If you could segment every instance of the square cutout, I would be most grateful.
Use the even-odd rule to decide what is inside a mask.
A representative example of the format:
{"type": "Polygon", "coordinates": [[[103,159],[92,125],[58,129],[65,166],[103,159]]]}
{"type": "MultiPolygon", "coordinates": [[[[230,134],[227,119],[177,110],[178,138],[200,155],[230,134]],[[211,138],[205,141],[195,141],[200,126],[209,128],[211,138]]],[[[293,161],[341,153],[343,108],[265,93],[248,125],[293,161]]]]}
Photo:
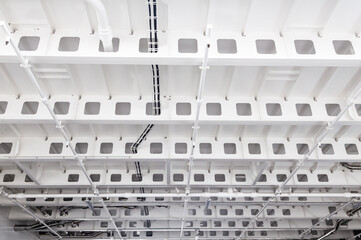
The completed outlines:
{"type": "Polygon", "coordinates": [[[347,40],[334,40],[333,43],[334,49],[336,53],[336,54],[341,55],[354,55],[355,53],[354,49],[351,42],[347,40]]]}
{"type": "Polygon", "coordinates": [[[173,181],[178,182],[183,182],[184,180],[184,175],[182,174],[173,174],[173,181]]]}
{"type": "MultiPolygon", "coordinates": [[[[111,52],[117,52],[119,49],[119,38],[114,38],[112,39],[112,43],[113,51],[111,52]]],[[[99,52],[105,52],[104,49],[103,43],[100,39],[99,44],[99,52]]]]}
{"type": "Polygon", "coordinates": [[[220,103],[207,103],[206,105],[206,109],[207,115],[212,116],[218,116],[222,114],[221,105],[220,103]]]}
{"type": "Polygon", "coordinates": [[[237,48],[236,41],[233,39],[218,39],[217,42],[217,48],[219,53],[224,54],[233,54],[237,53],[237,48]]]}
{"type": "Polygon", "coordinates": [[[267,103],[266,105],[267,115],[270,116],[282,116],[282,112],[281,105],[278,103],[267,103]]]}
{"type": "Polygon", "coordinates": [[[22,109],[21,114],[29,115],[33,115],[37,113],[39,104],[38,102],[24,102],[22,109]]]}
{"type": "Polygon", "coordinates": [[[211,143],[200,143],[199,146],[200,150],[200,154],[211,154],[212,152],[212,147],[211,143]]]}
{"type": "Polygon", "coordinates": [[[205,176],[204,178],[204,174],[194,174],[194,181],[197,182],[204,182],[205,176]]]}
{"type": "Polygon", "coordinates": [[[7,108],[8,102],[4,101],[0,101],[0,114],[4,114],[5,113],[7,108]]]}
{"type": "Polygon", "coordinates": [[[100,102],[88,102],[85,104],[84,113],[86,115],[98,115],[100,111],[100,102]]]}
{"type": "Polygon", "coordinates": [[[297,54],[314,54],[316,53],[315,48],[313,42],[314,41],[308,40],[295,40],[294,42],[297,54]]]}
{"type": "Polygon", "coordinates": [[[131,104],[128,102],[118,102],[116,103],[115,114],[118,115],[129,115],[130,113],[131,108],[131,104]]]}
{"type": "Polygon", "coordinates": [[[357,155],[359,154],[356,144],[345,144],[345,149],[348,155],[357,155]]]}
{"type": "Polygon", "coordinates": [[[62,152],[63,147],[63,143],[51,143],[49,151],[49,154],[61,154],[62,152]]]}
{"type": "Polygon", "coordinates": [[[191,104],[189,103],[177,103],[176,106],[176,114],[179,115],[191,115],[191,104]]]}
{"type": "Polygon", "coordinates": [[[113,143],[101,143],[100,148],[100,153],[103,154],[111,154],[113,151],[113,143]]]}
{"type": "Polygon", "coordinates": [[[309,104],[296,104],[296,108],[298,116],[312,116],[312,113],[311,108],[309,104]]]}
{"type": "Polygon", "coordinates": [[[246,182],[246,175],[244,174],[235,174],[235,178],[236,182],[246,182]]]}
{"type": "Polygon", "coordinates": [[[81,154],[86,154],[88,150],[88,143],[76,143],[75,148],[76,153],[81,154]]]}
{"type": "Polygon", "coordinates": [[[276,48],[274,40],[268,39],[258,39],[257,41],[256,39],[256,44],[257,52],[260,54],[276,54],[276,48]]]}
{"type": "Polygon", "coordinates": [[[70,103],[68,102],[55,102],[53,110],[56,115],[64,115],[68,114],[69,110],[70,103]]]}
{"type": "Polygon", "coordinates": [[[297,148],[298,154],[303,155],[308,153],[309,152],[309,148],[308,144],[303,143],[299,143],[298,145],[297,143],[297,148]]]}
{"type": "Polygon", "coordinates": [[[328,116],[338,116],[338,115],[341,111],[340,105],[338,104],[327,104],[325,105],[328,116]]]}
{"type": "Polygon", "coordinates": [[[322,153],[325,155],[332,155],[334,154],[334,150],[332,144],[321,144],[320,148],[321,148],[322,153]]]}
{"type": "Polygon", "coordinates": [[[121,180],[121,174],[111,174],[111,180],[110,178],[111,182],[120,182],[121,180]]]}
{"type": "Polygon", "coordinates": [[[273,145],[272,143],[273,152],[274,154],[279,155],[284,155],[285,153],[285,148],[284,144],[280,143],[274,143],[273,145]]]}
{"type": "Polygon", "coordinates": [[[197,40],[195,39],[179,39],[178,42],[178,52],[181,53],[197,53],[198,51],[197,40]]]}
{"type": "Polygon", "coordinates": [[[162,143],[151,143],[150,146],[150,153],[153,154],[161,154],[162,152],[162,143]]]}
{"type": "Polygon", "coordinates": [[[236,144],[234,143],[224,143],[224,153],[227,154],[236,154],[237,152],[236,148],[236,144]]]}
{"type": "Polygon", "coordinates": [[[261,154],[261,148],[259,143],[249,143],[248,146],[249,154],[261,154]]]}
{"type": "Polygon", "coordinates": [[[60,40],[58,48],[58,51],[63,51],[70,52],[77,51],[79,47],[80,39],[79,37],[62,37],[60,40]]]}
{"type": "Polygon", "coordinates": [[[187,152],[187,143],[175,143],[175,153],[178,154],[186,154],[187,152]]]}
{"type": "Polygon", "coordinates": [[[0,143],[0,154],[10,154],[10,153],[12,149],[13,143],[7,142],[4,142],[0,143]]]}
{"type": "Polygon", "coordinates": [[[40,40],[40,37],[36,36],[24,36],[22,37],[21,37],[19,42],[18,47],[20,50],[21,51],[36,51],[38,48],[40,40]]]}
{"type": "Polygon", "coordinates": [[[251,106],[249,103],[237,103],[236,105],[237,115],[240,116],[250,116],[252,115],[252,111],[251,106]]]}

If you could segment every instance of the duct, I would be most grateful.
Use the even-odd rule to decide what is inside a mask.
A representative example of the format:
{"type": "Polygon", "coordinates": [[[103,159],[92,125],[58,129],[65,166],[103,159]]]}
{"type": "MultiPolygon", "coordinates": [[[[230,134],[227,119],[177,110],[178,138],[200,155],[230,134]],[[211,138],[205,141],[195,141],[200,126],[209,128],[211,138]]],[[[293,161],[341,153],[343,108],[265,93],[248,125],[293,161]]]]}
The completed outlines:
{"type": "Polygon", "coordinates": [[[304,156],[303,158],[298,161],[297,165],[287,177],[285,181],[277,188],[273,195],[263,206],[259,211],[252,219],[247,226],[241,232],[237,239],[240,240],[247,230],[257,219],[274,199],[281,194],[282,191],[290,180],[292,179],[297,172],[304,164],[304,162],[308,160],[310,156],[321,144],[321,143],[328,133],[337,123],[341,118],[355,102],[361,93],[361,88],[359,88],[347,101],[346,105],[335,118],[333,121],[327,123],[327,125],[321,133],[316,139],[314,144],[304,156]]]}
{"type": "MultiPolygon", "coordinates": [[[[190,193],[139,193],[130,192],[126,193],[107,193],[97,195],[101,198],[143,198],[147,197],[151,198],[162,197],[166,198],[179,197],[196,197],[209,198],[213,197],[226,198],[239,198],[250,197],[255,198],[272,197],[275,193],[267,193],[251,192],[247,193],[239,192],[212,192],[190,193]]],[[[9,194],[9,198],[15,199],[36,198],[91,198],[95,196],[93,194],[85,193],[73,193],[75,194],[63,193],[56,194],[48,193],[38,193],[40,194],[32,193],[17,193],[15,194],[9,194]]],[[[292,192],[290,193],[281,193],[276,197],[309,197],[340,198],[361,198],[361,193],[353,193],[349,192],[337,193],[331,193],[327,192],[321,193],[311,193],[307,192],[303,193],[292,192]]]]}
{"type": "MultiPolygon", "coordinates": [[[[47,109],[53,120],[56,128],[60,131],[66,143],[66,145],[71,151],[74,157],[81,169],[93,190],[94,194],[92,195],[98,198],[99,192],[96,185],[92,181],[87,171],[83,160],[76,152],[75,147],[73,145],[65,127],[62,123],[57,117],[54,112],[49,101],[49,97],[46,96],[33,72],[29,63],[28,59],[24,57],[14,40],[10,31],[9,27],[4,22],[0,22],[0,26],[1,25],[6,35],[7,35],[6,44],[10,43],[13,49],[18,57],[20,61],[20,65],[25,71],[31,81],[36,88],[41,99],[41,100],[47,109]]],[[[104,208],[120,238],[123,239],[117,226],[116,225],[114,220],[104,202],[102,198],[100,198],[100,202],[102,203],[104,208]]],[[[30,214],[32,212],[27,212],[30,214]]]]}
{"type": "Polygon", "coordinates": [[[181,226],[180,235],[180,239],[182,239],[183,232],[185,220],[185,214],[187,210],[188,196],[190,193],[190,182],[194,157],[194,151],[196,143],[199,126],[199,122],[200,108],[202,104],[203,92],[205,82],[206,72],[208,68],[208,56],[210,45],[210,35],[212,26],[208,24],[206,34],[206,42],[204,55],[202,65],[200,68],[201,69],[201,73],[197,97],[197,106],[194,124],[192,128],[193,128],[192,135],[192,145],[191,152],[189,157],[188,166],[187,185],[185,190],[186,196],[184,200],[184,206],[183,210],[181,226]]]}
{"type": "Polygon", "coordinates": [[[103,44],[104,50],[106,52],[113,52],[113,42],[112,44],[113,36],[112,31],[109,24],[107,12],[103,3],[101,0],[85,0],[94,10],[96,14],[98,25],[98,29],[99,37],[103,44]]]}

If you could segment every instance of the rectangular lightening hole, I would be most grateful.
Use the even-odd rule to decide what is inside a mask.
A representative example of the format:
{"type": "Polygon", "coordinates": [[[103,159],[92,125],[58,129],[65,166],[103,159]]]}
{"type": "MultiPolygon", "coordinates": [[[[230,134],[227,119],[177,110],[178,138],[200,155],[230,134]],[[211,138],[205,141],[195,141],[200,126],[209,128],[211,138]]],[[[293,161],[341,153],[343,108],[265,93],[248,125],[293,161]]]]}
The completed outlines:
{"type": "Polygon", "coordinates": [[[81,154],[86,154],[88,150],[88,143],[76,143],[75,148],[76,153],[81,154]]]}
{"type": "Polygon", "coordinates": [[[163,180],[163,174],[153,174],[153,181],[156,182],[162,182],[163,180]]]}
{"type": "Polygon", "coordinates": [[[3,182],[13,182],[15,178],[15,174],[5,174],[3,180],[3,182]]]}
{"type": "Polygon", "coordinates": [[[204,174],[194,174],[194,181],[197,182],[204,182],[205,179],[204,174]]]}
{"type": "Polygon", "coordinates": [[[266,211],[268,216],[269,214],[270,216],[275,215],[275,210],[273,209],[267,209],[266,211]]]}
{"type": "Polygon", "coordinates": [[[162,152],[162,143],[151,143],[150,146],[150,153],[153,154],[161,154],[162,152]]]}
{"type": "Polygon", "coordinates": [[[261,154],[261,149],[260,144],[256,143],[249,143],[248,146],[249,154],[261,154]]]}
{"type": "Polygon", "coordinates": [[[212,210],[210,209],[205,209],[204,211],[204,215],[208,216],[212,215],[212,210]]]}
{"type": "Polygon", "coordinates": [[[175,153],[178,154],[186,154],[187,152],[187,144],[185,143],[175,143],[175,153]]]}
{"type": "Polygon", "coordinates": [[[36,51],[38,47],[40,41],[40,37],[36,36],[23,36],[22,38],[21,36],[18,46],[21,52],[22,51],[36,51]]]}
{"type": "Polygon", "coordinates": [[[296,108],[298,116],[312,116],[312,113],[311,108],[309,104],[296,104],[296,108]]]}
{"type": "Polygon", "coordinates": [[[27,174],[25,177],[25,182],[33,182],[33,181],[27,174]]]}
{"type": "Polygon", "coordinates": [[[63,147],[63,143],[51,143],[49,151],[49,154],[61,154],[62,152],[63,147]]]}
{"type": "Polygon", "coordinates": [[[24,102],[22,109],[21,114],[31,115],[36,114],[38,109],[39,103],[37,102],[24,102]]]}
{"type": "Polygon", "coordinates": [[[144,53],[148,53],[148,49],[149,39],[147,38],[143,38],[139,39],[139,52],[144,53]]]}
{"type": "Polygon", "coordinates": [[[211,154],[212,152],[212,147],[211,143],[200,143],[199,146],[200,150],[200,154],[211,154]]]}
{"type": "Polygon", "coordinates": [[[206,109],[207,115],[212,116],[220,116],[222,114],[221,105],[220,103],[207,103],[206,105],[206,109]]]}
{"type": "Polygon", "coordinates": [[[122,222],[115,222],[115,225],[118,227],[122,227],[122,222]]]}
{"type": "Polygon", "coordinates": [[[258,209],[251,209],[251,215],[257,215],[259,211],[258,209]]]}
{"type": "Polygon", "coordinates": [[[325,105],[328,116],[338,116],[338,115],[341,111],[340,105],[338,104],[327,104],[325,105]]]}
{"type": "Polygon", "coordinates": [[[223,231],[223,234],[221,235],[225,236],[229,236],[229,231],[223,231]]]}
{"type": "Polygon", "coordinates": [[[194,215],[192,216],[196,215],[196,209],[188,209],[188,215],[194,215]]]}
{"type": "Polygon", "coordinates": [[[64,115],[68,114],[69,110],[70,103],[68,102],[55,102],[53,110],[56,115],[64,115]]]}
{"type": "Polygon", "coordinates": [[[294,42],[297,54],[314,54],[316,53],[315,48],[313,42],[314,41],[308,40],[295,40],[294,42]]]}
{"type": "Polygon", "coordinates": [[[235,154],[237,153],[236,148],[236,144],[234,143],[224,143],[224,153],[227,154],[235,154]]]}
{"type": "Polygon", "coordinates": [[[85,104],[84,113],[86,115],[98,115],[100,111],[100,102],[88,102],[85,104]]]}
{"type": "Polygon", "coordinates": [[[132,154],[132,149],[131,148],[133,144],[132,142],[129,142],[125,144],[125,153],[128,154],[132,154]]]}
{"type": "Polygon", "coordinates": [[[258,180],[258,182],[266,182],[267,180],[267,176],[265,174],[261,174],[261,175],[258,180]]]}
{"type": "Polygon", "coordinates": [[[101,228],[107,228],[108,226],[108,222],[101,222],[100,225],[101,228]]]}
{"type": "Polygon", "coordinates": [[[139,182],[142,180],[136,175],[138,174],[132,174],[132,182],[139,182]]]}
{"type": "Polygon", "coordinates": [[[233,39],[218,39],[217,42],[217,48],[219,53],[224,54],[233,54],[237,53],[237,48],[236,41],[233,39]]]}
{"type": "Polygon", "coordinates": [[[225,174],[215,174],[215,181],[218,182],[225,182],[225,174]]]}
{"type": "Polygon", "coordinates": [[[351,42],[347,40],[334,40],[333,43],[334,49],[336,53],[336,54],[341,55],[354,55],[355,53],[354,49],[351,42]]]}
{"type": "Polygon", "coordinates": [[[189,103],[185,103],[181,102],[183,103],[177,103],[176,106],[176,114],[179,115],[191,115],[191,104],[189,103]]]}
{"type": "Polygon", "coordinates": [[[173,181],[178,182],[183,182],[184,180],[184,175],[182,174],[173,174],[173,181]]]}
{"type": "Polygon", "coordinates": [[[100,153],[103,154],[111,154],[113,151],[113,143],[101,143],[100,148],[100,153]]]}
{"type": "Polygon", "coordinates": [[[285,148],[284,144],[280,143],[274,143],[273,145],[272,143],[273,153],[277,155],[281,155],[285,154],[285,148]]]}
{"type": "Polygon", "coordinates": [[[90,174],[90,177],[93,182],[99,182],[100,180],[100,174],[90,174]]]}
{"type": "Polygon", "coordinates": [[[118,115],[129,115],[130,113],[131,108],[131,104],[128,102],[118,102],[117,104],[116,102],[115,114],[118,115]]]}
{"type": "Polygon", "coordinates": [[[110,209],[109,212],[111,216],[116,216],[117,214],[117,210],[115,209],[110,209]]]}
{"type": "Polygon", "coordinates": [[[6,111],[6,107],[7,109],[8,102],[4,101],[0,101],[0,114],[4,114],[6,111]]]}
{"type": "Polygon", "coordinates": [[[200,227],[207,227],[208,223],[207,225],[207,221],[201,221],[200,223],[200,227]]]}
{"type": "Polygon", "coordinates": [[[257,41],[256,39],[256,44],[257,52],[260,54],[277,54],[274,40],[268,39],[258,39],[257,41]]]}
{"type": "Polygon", "coordinates": [[[318,181],[321,182],[328,182],[329,181],[328,176],[327,174],[318,174],[317,177],[318,177],[318,181]]]}
{"type": "Polygon", "coordinates": [[[278,227],[278,225],[277,221],[270,221],[270,226],[273,227],[278,227]]]}
{"type": "Polygon", "coordinates": [[[228,215],[228,210],[226,209],[220,209],[220,215],[224,216],[227,215],[228,215]]]}
{"type": "Polygon", "coordinates": [[[111,174],[111,182],[120,182],[121,180],[121,174],[111,174]]]}
{"type": "Polygon", "coordinates": [[[92,213],[92,216],[100,216],[101,212],[101,210],[99,209],[94,209],[92,213]]]}
{"type": "Polygon", "coordinates": [[[283,215],[287,216],[291,215],[291,213],[290,209],[283,209],[282,212],[283,215]]]}
{"type": "Polygon", "coordinates": [[[221,221],[215,221],[214,223],[214,227],[221,227],[222,223],[221,225],[221,221]]]}
{"type": "Polygon", "coordinates": [[[236,105],[237,115],[240,116],[248,116],[252,115],[252,111],[251,106],[249,103],[237,103],[236,105]]]}
{"type": "Polygon", "coordinates": [[[80,38],[78,37],[62,37],[60,40],[58,48],[59,51],[64,51],[68,52],[77,51],[79,47],[80,38]]]}
{"type": "MultiPolygon", "coordinates": [[[[119,38],[114,38],[112,39],[112,43],[113,51],[111,52],[117,52],[119,49],[119,38]]],[[[99,52],[105,52],[104,49],[103,43],[100,39],[99,44],[99,49],[98,47],[99,52]]]]}
{"type": "Polygon", "coordinates": [[[282,116],[282,114],[281,105],[278,103],[267,103],[266,105],[267,115],[270,116],[282,116]]]}
{"type": "Polygon", "coordinates": [[[357,155],[359,154],[356,144],[345,144],[345,149],[348,155],[357,155]]]}
{"type": "Polygon", "coordinates": [[[298,182],[308,182],[308,176],[305,174],[297,174],[297,178],[298,182]]]}
{"type": "Polygon", "coordinates": [[[197,53],[198,51],[197,40],[195,39],[179,39],[178,42],[178,52],[181,53],[197,53]]]}
{"type": "MultiPolygon", "coordinates": [[[[359,116],[361,116],[361,104],[355,104],[355,108],[358,115],[359,116]]],[[[0,104],[0,108],[1,110],[1,106],[0,104]]]]}
{"type": "Polygon", "coordinates": [[[0,154],[10,154],[13,144],[14,143],[4,142],[2,143],[0,143],[0,154]]]}
{"type": "Polygon", "coordinates": [[[284,182],[285,181],[287,177],[286,174],[277,174],[276,177],[278,182],[284,182]]]}
{"type": "Polygon", "coordinates": [[[155,114],[153,106],[153,103],[152,102],[148,102],[147,104],[146,102],[146,115],[154,115],[155,114]]]}
{"type": "Polygon", "coordinates": [[[79,174],[69,174],[68,177],[68,182],[78,182],[79,180],[79,174]]]}
{"type": "Polygon", "coordinates": [[[235,227],[235,221],[228,221],[228,227],[235,227]]]}
{"type": "Polygon", "coordinates": [[[235,174],[235,178],[236,182],[246,182],[246,175],[244,174],[235,174]]]}
{"type": "Polygon", "coordinates": [[[297,145],[297,150],[298,154],[303,155],[308,153],[309,152],[309,148],[308,144],[300,143],[298,144],[297,145]]]}
{"type": "Polygon", "coordinates": [[[249,225],[249,221],[242,221],[242,225],[243,227],[247,227],[249,225]]]}
{"type": "Polygon", "coordinates": [[[334,150],[332,144],[321,144],[320,148],[321,148],[322,153],[325,155],[332,155],[334,154],[334,150]]]}

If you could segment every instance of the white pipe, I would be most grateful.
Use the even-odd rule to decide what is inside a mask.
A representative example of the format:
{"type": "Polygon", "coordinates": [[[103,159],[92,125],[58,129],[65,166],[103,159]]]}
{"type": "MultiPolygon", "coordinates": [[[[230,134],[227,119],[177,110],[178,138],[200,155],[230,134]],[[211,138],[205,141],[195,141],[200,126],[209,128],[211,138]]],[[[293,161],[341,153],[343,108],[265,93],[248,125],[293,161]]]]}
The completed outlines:
{"type": "Polygon", "coordinates": [[[307,233],[311,233],[311,229],[312,230],[316,227],[321,223],[328,219],[332,216],[336,214],[347,206],[353,203],[357,199],[352,199],[346,203],[342,205],[334,211],[321,219],[316,223],[309,228],[304,231],[300,234],[299,235],[300,238],[303,238],[307,233]]]}
{"type": "Polygon", "coordinates": [[[290,180],[291,180],[304,163],[306,161],[310,158],[310,156],[321,144],[321,143],[326,136],[333,128],[341,118],[354,103],[361,93],[361,88],[359,88],[348,100],[346,105],[337,116],[333,121],[329,122],[328,123],[327,125],[321,133],[316,139],[315,143],[314,144],[309,150],[307,154],[305,154],[303,158],[298,161],[297,165],[288,176],[286,180],[277,188],[273,195],[263,206],[260,210],[252,219],[247,226],[242,231],[236,240],[240,240],[247,230],[257,219],[263,212],[266,208],[276,197],[280,195],[282,191],[290,180]]]}
{"type": "MultiPolygon", "coordinates": [[[[272,197],[275,193],[262,193],[252,192],[248,193],[234,192],[231,193],[227,192],[214,192],[188,193],[135,193],[129,192],[127,193],[106,193],[97,195],[97,197],[102,198],[116,198],[120,197],[127,198],[131,198],[146,197],[151,198],[162,197],[166,198],[179,197],[201,197],[208,198],[212,197],[227,198],[235,198],[250,197],[255,198],[268,197],[272,197]]],[[[9,194],[9,198],[19,199],[30,198],[91,198],[96,196],[90,193],[81,194],[76,193],[17,193],[15,194],[9,194]]],[[[281,193],[276,197],[308,197],[312,198],[313,197],[317,198],[321,197],[326,198],[361,198],[361,193],[354,193],[347,192],[343,193],[281,193]]]]}
{"type": "Polygon", "coordinates": [[[100,0],[85,0],[94,10],[96,14],[97,18],[98,26],[98,31],[99,37],[103,44],[104,51],[107,52],[112,52],[113,50],[113,42],[112,44],[113,37],[112,30],[111,30],[106,9],[102,1],[100,0]]]}
{"type": "Polygon", "coordinates": [[[192,136],[192,145],[188,163],[187,185],[185,189],[185,194],[187,195],[184,199],[184,205],[183,209],[181,226],[180,235],[180,239],[182,239],[183,232],[185,220],[185,214],[187,210],[188,198],[190,191],[190,185],[194,156],[194,152],[196,144],[196,140],[199,127],[199,121],[200,109],[202,104],[202,100],[204,87],[205,82],[206,72],[208,68],[208,56],[210,45],[210,36],[212,25],[208,25],[206,32],[206,42],[204,55],[202,65],[200,68],[201,70],[200,82],[199,83],[197,99],[197,106],[195,119],[193,127],[192,136]]]}
{"type": "Polygon", "coordinates": [[[2,190],[1,188],[0,192],[4,194],[3,195],[17,205],[25,211],[30,215],[37,221],[39,222],[44,226],[49,229],[49,231],[56,235],[59,238],[57,239],[62,239],[62,238],[59,234],[43,221],[31,211],[25,207],[25,206],[20,203],[15,199],[10,198],[8,193],[2,190]]]}
{"type": "Polygon", "coordinates": [[[67,133],[65,126],[61,122],[54,113],[48,98],[44,92],[41,88],[38,80],[35,76],[31,68],[31,66],[28,60],[21,52],[12,35],[8,26],[2,21],[0,24],[4,30],[7,36],[6,41],[11,44],[13,48],[20,61],[20,66],[24,69],[32,83],[33,83],[37,90],[43,103],[52,117],[56,128],[58,128],[72,153],[73,153],[74,159],[77,162],[93,190],[93,197],[99,197],[100,202],[103,204],[104,209],[110,217],[110,221],[112,222],[115,229],[120,239],[124,239],[123,238],[120,233],[119,229],[116,225],[113,218],[110,213],[109,210],[105,204],[103,199],[99,195],[99,191],[96,185],[92,181],[85,167],[83,159],[79,157],[75,150],[75,146],[70,142],[70,138],[67,133]]]}

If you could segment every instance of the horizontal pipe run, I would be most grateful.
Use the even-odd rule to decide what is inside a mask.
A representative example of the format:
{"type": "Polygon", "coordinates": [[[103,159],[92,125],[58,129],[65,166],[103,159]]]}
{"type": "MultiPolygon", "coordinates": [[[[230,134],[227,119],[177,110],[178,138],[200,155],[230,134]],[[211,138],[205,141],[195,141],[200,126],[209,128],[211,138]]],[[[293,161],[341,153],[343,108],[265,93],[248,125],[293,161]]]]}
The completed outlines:
{"type": "MultiPolygon", "coordinates": [[[[220,192],[210,193],[190,193],[189,194],[183,193],[108,193],[95,195],[90,193],[78,194],[72,194],[64,193],[54,194],[48,193],[44,194],[35,194],[31,193],[27,194],[25,193],[9,194],[9,198],[19,199],[30,198],[84,198],[95,197],[104,198],[121,197],[126,198],[149,197],[203,197],[207,198],[214,197],[233,198],[250,197],[254,198],[261,197],[272,197],[275,195],[272,193],[236,193],[220,192]]],[[[280,193],[277,197],[313,197],[336,198],[361,198],[361,193],[353,193],[348,192],[344,193],[280,193]]]]}

